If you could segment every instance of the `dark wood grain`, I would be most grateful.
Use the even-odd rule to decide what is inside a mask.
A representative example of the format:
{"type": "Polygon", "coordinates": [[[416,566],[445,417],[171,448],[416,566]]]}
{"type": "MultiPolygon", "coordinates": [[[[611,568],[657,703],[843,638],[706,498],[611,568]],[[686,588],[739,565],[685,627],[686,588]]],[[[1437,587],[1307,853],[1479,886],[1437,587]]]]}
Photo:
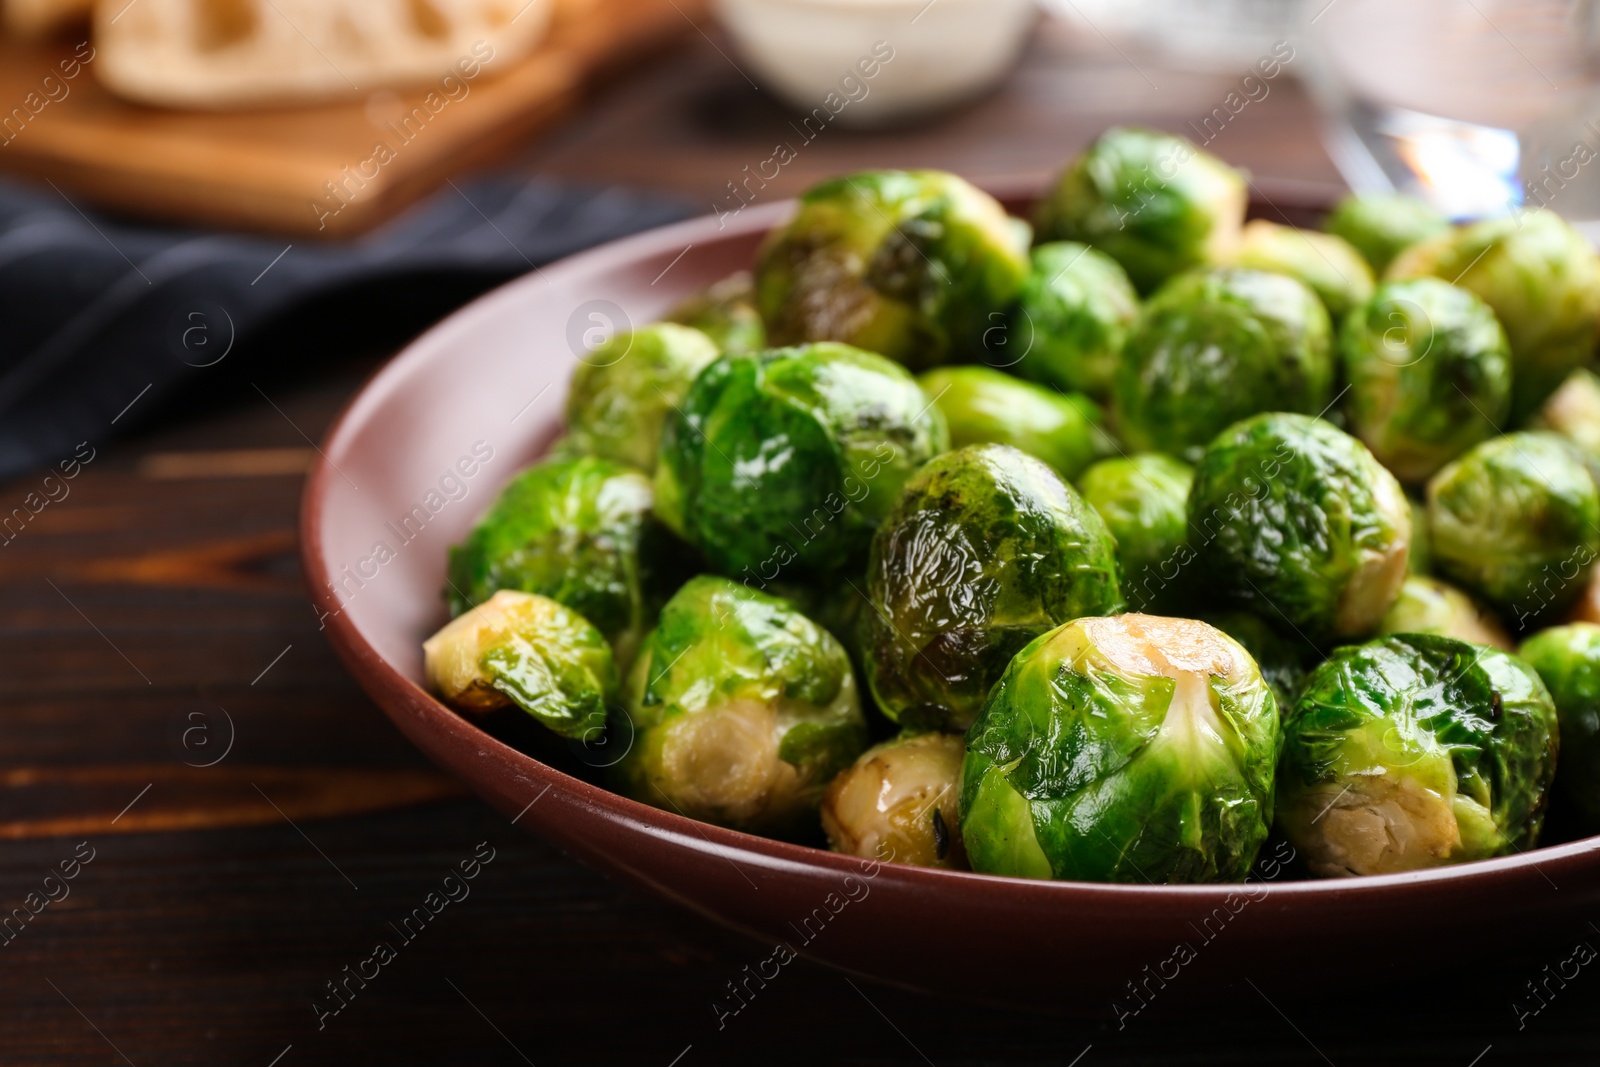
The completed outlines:
{"type": "MultiPolygon", "coordinates": [[[[278,348],[233,356],[212,383],[150,415],[161,428],[104,444],[70,489],[0,550],[0,915],[24,909],[0,938],[0,1062],[7,1064],[633,1064],[690,1067],[706,1064],[1121,1064],[1590,1063],[1597,1043],[1588,1019],[1600,977],[1585,972],[1519,1032],[1510,1007],[1523,983],[1560,958],[1533,956],[1516,972],[1479,973],[1464,930],[1460,959],[1418,959],[1350,931],[1351,949],[1415,991],[1403,997],[1357,989],[1319,1012],[1278,1013],[1278,990],[1237,989],[1237,1009],[1196,1019],[1161,1001],[1120,1029],[1099,1005],[1061,1005],[1078,1020],[1019,1016],[991,1006],[937,1002],[796,962],[720,1026],[713,1007],[743,970],[771,952],[580,868],[459,791],[418,756],[356,688],[321,637],[301,584],[292,535],[307,450],[383,352],[352,356],[312,342],[349,333],[312,321],[293,336],[310,350],[295,361],[278,348]],[[394,929],[480,849],[494,850],[462,901],[448,904],[409,941],[394,929]],[[336,1015],[327,989],[382,942],[396,954],[336,1015]],[[50,873],[88,854],[63,895],[50,873]]],[[[980,177],[1046,171],[1105,124],[1132,119],[1180,129],[1229,79],[1152,68],[1159,92],[1115,54],[1053,28],[1041,34],[1016,81],[939,125],[881,136],[831,132],[770,190],[778,197],[829,171],[872,164],[946,165],[980,177]]],[[[695,45],[622,81],[525,161],[543,174],[656,186],[708,201],[744,163],[762,158],[787,116],[745,84],[708,43],[695,45]]],[[[1266,177],[1333,184],[1304,95],[1283,81],[1214,147],[1266,177]]],[[[0,487],[0,510],[22,500],[39,480],[29,475],[0,487]]]]}

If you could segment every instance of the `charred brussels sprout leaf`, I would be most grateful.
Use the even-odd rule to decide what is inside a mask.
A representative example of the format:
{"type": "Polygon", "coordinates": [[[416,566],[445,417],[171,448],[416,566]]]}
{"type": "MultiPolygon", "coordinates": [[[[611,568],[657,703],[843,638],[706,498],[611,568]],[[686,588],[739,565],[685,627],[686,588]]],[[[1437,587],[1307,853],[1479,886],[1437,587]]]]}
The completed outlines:
{"type": "Polygon", "coordinates": [[[1535,845],[1558,755],[1557,719],[1550,695],[1531,667],[1505,652],[1433,634],[1404,634],[1341,649],[1310,675],[1298,701],[1284,720],[1284,748],[1279,777],[1279,826],[1315,873],[1326,875],[1394,873],[1480,859],[1535,845]]]}
{"type": "Polygon", "coordinates": [[[1330,319],[1310,289],[1286,276],[1236,268],[1199,269],[1173,280],[1149,300],[1127,343],[1115,385],[1115,407],[1118,431],[1133,448],[1142,451],[1164,451],[1192,462],[1211,439],[1237,420],[1262,411],[1323,412],[1332,398],[1333,365],[1330,319]]]}
{"type": "Polygon", "coordinates": [[[505,590],[450,622],[424,643],[425,673],[429,686],[447,703],[466,712],[483,713],[515,705],[561,736],[580,739],[598,734],[605,726],[607,708],[617,697],[618,675],[611,649],[602,634],[581,616],[547,597],[505,590]]]}
{"type": "Polygon", "coordinates": [[[1486,220],[1444,233],[1408,249],[1391,264],[1387,276],[1393,280],[1432,275],[1474,292],[1492,308],[1508,336],[1513,363],[1513,416],[1531,414],[1571,371],[1591,359],[1600,333],[1600,253],[1555,213],[1542,209],[1529,209],[1509,218],[1486,220]]]}
{"type": "Polygon", "coordinates": [[[1476,644],[1511,650],[1513,642],[1502,625],[1466,593],[1435,578],[1411,575],[1406,578],[1396,599],[1379,624],[1378,634],[1430,633],[1443,635],[1476,644]]]}
{"type": "Polygon", "coordinates": [[[1574,805],[1590,826],[1600,825],[1600,627],[1592,623],[1578,623],[1544,630],[1522,644],[1518,654],[1535,669],[1550,691],[1558,714],[1560,755],[1555,784],[1574,805]]]}
{"type": "Polygon", "coordinates": [[[1070,240],[1094,246],[1119,262],[1140,292],[1148,292],[1172,275],[1199,264],[1227,258],[1238,238],[1248,201],[1244,176],[1182,138],[1146,129],[1116,128],[1105,131],[1056,181],[1039,206],[1036,225],[1039,242],[1070,240]]]}
{"type": "Polygon", "coordinates": [[[1041,459],[1065,478],[1073,478],[1095,459],[1112,448],[1094,402],[1081,395],[1066,396],[1048,388],[1020,380],[985,366],[965,366],[935,369],[918,378],[925,393],[946,416],[952,448],[984,443],[1008,444],[1041,459]]]}
{"type": "Polygon", "coordinates": [[[626,664],[677,576],[682,548],[653,516],[651,482],[639,472],[597,457],[544,461],[518,473],[464,541],[450,549],[446,595],[452,614],[459,614],[502,588],[544,595],[582,614],[615,644],[619,661],[626,664]]]}
{"type": "Polygon", "coordinates": [[[1081,244],[1063,241],[1039,245],[1031,253],[1031,269],[1025,281],[1002,348],[991,333],[985,361],[1032,380],[1101,398],[1108,396],[1125,340],[1139,310],[1138,294],[1119,264],[1104,253],[1081,244]]]}
{"type": "Polygon", "coordinates": [[[676,306],[667,316],[669,321],[697,329],[709,337],[720,351],[740,353],[754,352],[766,347],[764,324],[754,302],[754,287],[751,273],[740,271],[718,282],[676,306]]]}
{"type": "Polygon", "coordinates": [[[1573,445],[1596,480],[1600,485],[1600,378],[1588,369],[1581,368],[1572,373],[1559,389],[1550,396],[1530,424],[1532,428],[1544,429],[1557,433],[1573,445]]]}
{"type": "Polygon", "coordinates": [[[637,800],[706,821],[747,830],[793,834],[813,825],[825,787],[866,747],[867,735],[848,658],[837,640],[786,602],[722,578],[703,576],[692,579],[663,608],[659,625],[647,638],[625,686],[626,707],[636,733],[632,748],[616,769],[627,792],[637,800]]]}
{"type": "Polygon", "coordinates": [[[1371,269],[1355,248],[1338,236],[1293,228],[1263,220],[1254,220],[1244,225],[1239,246],[1229,261],[1237,266],[1290,275],[1311,288],[1322,302],[1335,322],[1371,296],[1375,283],[1371,269]]]}
{"type": "Polygon", "coordinates": [[[1113,544],[1098,514],[1045,464],[1008,447],[988,444],[953,451],[931,461],[910,482],[872,541],[866,591],[873,610],[865,616],[867,679],[881,707],[890,718],[910,728],[962,730],[975,718],[992,686],[1014,654],[1036,636],[1070,619],[1118,610],[1121,603],[1113,544]]]}
{"type": "Polygon", "coordinates": [[[1124,597],[1133,610],[1147,612],[1153,609],[1174,610],[1184,599],[1183,549],[1187,534],[1186,504],[1194,473],[1188,465],[1161,453],[1147,453],[1103,460],[1082,473],[1077,485],[1084,498],[1101,516],[1114,540],[1124,597]]]}
{"type": "Polygon", "coordinates": [[[1494,438],[1479,445],[1437,473],[1428,486],[1429,522],[1435,569],[1501,609],[1518,629],[1572,602],[1580,594],[1600,547],[1600,502],[1594,482],[1570,446],[1554,434],[1525,432],[1494,438]]]}
{"type": "Polygon", "coordinates": [[[958,801],[964,746],[961,736],[930,733],[902,736],[869,749],[834,779],[822,803],[821,816],[832,850],[867,859],[960,870],[967,866],[960,833],[958,801]]]}
{"type": "Polygon", "coordinates": [[[1289,708],[1297,696],[1306,674],[1303,661],[1307,654],[1315,654],[1304,642],[1287,637],[1255,615],[1243,612],[1224,612],[1206,617],[1205,621],[1239,643],[1252,657],[1273,693],[1280,711],[1289,708]]]}
{"type": "Polygon", "coordinates": [[[1423,482],[1453,457],[1494,434],[1509,414],[1512,387],[1510,354],[1504,333],[1490,308],[1471,293],[1430,277],[1411,281],[1386,283],[1344,323],[1338,339],[1339,356],[1349,389],[1343,404],[1353,431],[1394,474],[1411,484],[1423,482]]]}
{"type": "Polygon", "coordinates": [[[839,344],[821,343],[748,355],[725,355],[701,373],[665,426],[656,478],[657,510],[666,523],[704,551],[709,562],[721,571],[761,584],[792,568],[817,572],[841,566],[863,550],[910,474],[949,445],[944,416],[902,367],[878,355],[839,344]]]}
{"type": "Polygon", "coordinates": [[[1295,414],[1269,413],[1241,421],[1217,437],[1198,464],[1189,503],[1189,547],[1198,555],[1197,572],[1216,594],[1270,621],[1290,624],[1314,642],[1365,635],[1374,629],[1393,600],[1404,577],[1410,537],[1410,508],[1398,483],[1358,441],[1322,420],[1295,414]]]}
{"type": "Polygon", "coordinates": [[[654,469],[662,424],[668,411],[680,403],[694,377],[718,356],[717,346],[705,334],[685,326],[663,323],[620,334],[585,356],[574,372],[566,405],[568,434],[563,448],[577,454],[592,454],[649,472],[654,469]]]}
{"type": "Polygon", "coordinates": [[[1381,274],[1402,250],[1413,244],[1447,231],[1450,226],[1445,217],[1427,203],[1412,197],[1394,194],[1360,194],[1346,197],[1329,216],[1324,225],[1325,231],[1342,238],[1357,249],[1374,271],[1381,274]]]}
{"type": "Polygon", "coordinates": [[[962,830],[972,869],[990,874],[1096,881],[1174,883],[1243,880],[1267,834],[1273,811],[1273,773],[1279,746],[1278,711],[1271,691],[1245,649],[1221,632],[1198,621],[1132,614],[1076,620],[1037,638],[1014,658],[969,733],[961,794],[962,830]]]}
{"type": "Polygon", "coordinates": [[[757,302],[773,342],[843,341],[919,368],[968,357],[980,350],[985,332],[1001,323],[1028,270],[1026,230],[1009,219],[997,201],[958,177],[939,171],[868,171],[827,181],[804,193],[793,221],[773,234],[760,253],[756,275],[757,302]]]}

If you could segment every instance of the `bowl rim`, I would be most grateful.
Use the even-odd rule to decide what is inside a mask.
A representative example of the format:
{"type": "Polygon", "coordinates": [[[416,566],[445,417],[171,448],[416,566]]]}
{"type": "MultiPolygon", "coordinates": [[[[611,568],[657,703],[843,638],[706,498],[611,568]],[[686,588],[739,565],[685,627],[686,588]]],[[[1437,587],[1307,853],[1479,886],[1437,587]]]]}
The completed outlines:
{"type": "MultiPolygon", "coordinates": [[[[391,394],[404,387],[411,371],[435,358],[433,349],[471,317],[510,313],[553,275],[582,274],[596,264],[629,260],[658,251],[658,244],[683,245],[690,236],[705,241],[767,231],[796,209],[796,199],[752,206],[730,221],[706,214],[599,245],[516,277],[462,306],[416,337],[370,375],[343,406],[324,436],[302,493],[299,527],[300,556],[312,603],[341,661],[387,717],[409,735],[393,702],[402,702],[457,744],[492,753],[511,764],[536,788],[560,787],[581,807],[597,810],[650,835],[693,843],[697,836],[709,850],[732,860],[745,855],[764,868],[786,867],[849,874],[874,861],[730,829],[645,804],[569,774],[499,740],[443,704],[387,660],[363,636],[332,591],[333,566],[322,537],[325,502],[339,475],[336,463],[391,394]]],[[[1002,894],[1023,908],[1049,902],[1064,906],[1090,898],[1102,903],[1120,900],[1130,907],[1222,900],[1245,889],[1285,905],[1400,896],[1420,901],[1441,882],[1476,890],[1535,871],[1553,884],[1549,874],[1600,873],[1587,859],[1600,851],[1600,834],[1498,857],[1402,873],[1348,877],[1191,884],[1151,884],[1032,879],[886,863],[882,867],[908,886],[934,892],[969,883],[971,893],[1002,894]]],[[[1039,193],[1040,181],[1026,177],[977,183],[1002,200],[1019,200],[1039,193]]]]}

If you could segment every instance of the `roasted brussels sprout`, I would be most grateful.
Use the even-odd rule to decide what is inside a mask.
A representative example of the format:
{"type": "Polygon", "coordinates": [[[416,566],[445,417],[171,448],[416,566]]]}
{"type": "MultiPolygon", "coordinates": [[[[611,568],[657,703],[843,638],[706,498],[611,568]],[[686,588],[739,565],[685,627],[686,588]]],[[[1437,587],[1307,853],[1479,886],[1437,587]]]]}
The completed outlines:
{"type": "Polygon", "coordinates": [[[662,609],[660,623],[645,641],[625,686],[626,709],[634,731],[634,744],[617,766],[618,780],[635,799],[694,818],[736,828],[790,835],[815,825],[817,808],[827,785],[867,746],[867,732],[848,658],[837,639],[782,600],[720,577],[700,576],[688,581],[662,609]]]}
{"type": "Polygon", "coordinates": [[[1330,319],[1319,301],[1307,287],[1286,276],[1236,268],[1212,268],[1191,272],[1171,281],[1150,299],[1127,342],[1115,384],[1115,410],[1118,430],[1126,442],[1139,451],[1164,451],[1193,462],[1211,439],[1237,420],[1262,411],[1323,412],[1332,399],[1333,364],[1330,319]]]}
{"type": "Polygon", "coordinates": [[[1510,354],[1504,333],[1490,308],[1472,293],[1431,277],[1382,284],[1371,299],[1344,320],[1336,343],[1348,389],[1343,402],[1352,432],[1362,439],[1382,463],[1405,482],[1421,483],[1465,449],[1498,433],[1510,410],[1512,384],[1510,354]]]}
{"type": "Polygon", "coordinates": [[[1412,246],[1395,259],[1386,274],[1393,280],[1430,275],[1439,277],[1478,294],[1493,310],[1508,335],[1513,363],[1513,417],[1530,415],[1572,370],[1591,359],[1600,335],[1600,253],[1555,213],[1542,209],[1527,209],[1513,217],[1479,221],[1412,246]]]}
{"type": "Polygon", "coordinates": [[[1412,525],[1412,536],[1407,559],[1407,575],[1427,575],[1432,573],[1432,555],[1431,536],[1428,526],[1426,503],[1413,497],[1408,497],[1408,504],[1412,525]]]}
{"type": "Polygon", "coordinates": [[[1064,395],[1049,388],[1024,381],[984,366],[961,366],[931,370],[918,378],[923,390],[945,415],[952,448],[984,443],[1009,444],[1046,462],[1065,478],[1071,479],[1112,447],[1094,402],[1081,395],[1064,395]]]}
{"type": "Polygon", "coordinates": [[[1271,691],[1245,649],[1221,632],[1199,621],[1129,614],[1073,621],[1035,639],[1013,659],[969,733],[961,797],[963,839],[974,871],[1014,876],[1099,881],[1170,883],[1243,880],[1273,819],[1273,771],[1279,748],[1278,711],[1271,691]]]}
{"type": "Polygon", "coordinates": [[[1464,592],[1438,579],[1413,575],[1406,578],[1396,599],[1379,624],[1378,634],[1423,633],[1439,634],[1474,644],[1485,645],[1509,651],[1514,647],[1510,637],[1499,621],[1464,592]]]}
{"type": "Polygon", "coordinates": [[[619,681],[612,650],[601,633],[583,617],[547,597],[503,589],[481,604],[451,621],[424,643],[425,674],[429,687],[450,705],[465,712],[484,713],[515,705],[560,736],[581,739],[598,734],[605,727],[607,707],[616,701],[619,681]]]}
{"type": "Polygon", "coordinates": [[[863,614],[867,681],[887,717],[911,729],[963,730],[973,721],[993,685],[1015,653],[1037,635],[1071,619],[1118,610],[1121,604],[1113,542],[1098,514],[1044,463],[1003,445],[975,445],[944,454],[927,464],[909,483],[871,542],[866,592],[872,611],[863,614]]]}
{"type": "Polygon", "coordinates": [[[632,653],[681,574],[683,549],[653,516],[651,481],[638,472],[600,457],[581,457],[540,462],[518,473],[463,542],[449,549],[446,596],[454,616],[503,589],[543,594],[580,613],[612,641],[621,664],[631,663],[632,653]]]}
{"type": "Polygon", "coordinates": [[[1100,135],[1059,177],[1039,205],[1036,223],[1038,241],[1074,240],[1096,247],[1118,261],[1140,292],[1149,292],[1169,277],[1195,265],[1227,259],[1237,241],[1247,205],[1246,181],[1240,173],[1180,137],[1147,129],[1113,128],[1100,135]]]}
{"type": "Polygon", "coordinates": [[[1098,512],[1114,540],[1123,595],[1132,610],[1146,612],[1154,609],[1173,610],[1183,601],[1186,575],[1181,572],[1185,559],[1181,549],[1187,537],[1186,504],[1194,473],[1188,465],[1161,453],[1144,453],[1133,456],[1107,459],[1093,465],[1080,476],[1077,485],[1085,500],[1098,512]]]}
{"type": "Polygon", "coordinates": [[[1600,825],[1600,627],[1592,623],[1578,623],[1544,630],[1523,643],[1517,653],[1537,672],[1551,694],[1558,715],[1560,756],[1554,782],[1590,826],[1600,825]]]}
{"type": "Polygon", "coordinates": [[[717,345],[701,331],[670,323],[660,323],[621,333],[583,358],[574,372],[566,404],[567,436],[563,447],[578,454],[592,454],[649,472],[654,470],[662,423],[667,413],[681,402],[695,376],[718,356],[717,345]]]}
{"type": "Polygon", "coordinates": [[[1208,616],[1203,620],[1240,644],[1251,656],[1274,695],[1279,709],[1287,709],[1297,696],[1306,674],[1303,662],[1307,655],[1316,653],[1303,640],[1286,636],[1257,616],[1244,612],[1223,612],[1208,616]]]}
{"type": "Polygon", "coordinates": [[[1381,274],[1404,248],[1448,230],[1449,224],[1445,217],[1430,205],[1416,198],[1397,194],[1352,194],[1340,202],[1324,222],[1325,231],[1342,238],[1359,251],[1374,271],[1381,274]]]}
{"type": "Polygon", "coordinates": [[[1028,270],[1026,226],[1008,218],[998,201],[956,176],[941,171],[884,171],[860,172],[823,182],[802,195],[795,218],[771,236],[760,252],[756,275],[756,299],[774,344],[840,340],[919,368],[951,361],[965,361],[980,351],[986,332],[1000,325],[1028,270]]]}
{"type": "Polygon", "coordinates": [[[1479,859],[1535,844],[1557,758],[1557,719],[1549,693],[1531,667],[1505,652],[1434,634],[1402,634],[1340,649],[1310,675],[1298,700],[1283,722],[1284,746],[1278,781],[1278,825],[1314,873],[1327,876],[1395,873],[1479,859]]]}
{"type": "Polygon", "coordinates": [[[958,801],[964,744],[958,735],[929,733],[917,735],[907,734],[869,749],[834,779],[823,800],[820,816],[832,850],[856,856],[929,867],[963,869],[966,865],[960,830],[958,801]]]}
{"type": "Polygon", "coordinates": [[[820,343],[747,355],[726,354],[702,372],[665,425],[656,477],[657,511],[664,522],[702,550],[714,567],[760,586],[793,564],[810,572],[838,567],[862,551],[912,471],[949,446],[945,419],[904,368],[880,356],[841,344],[820,343]]]}
{"type": "Polygon", "coordinates": [[[1031,252],[1031,267],[1014,310],[1006,340],[1008,353],[990,341],[986,360],[1019,375],[1063,389],[1080,391],[1100,399],[1109,395],[1123,345],[1140,308],[1137,293],[1120,265],[1104,253],[1079,243],[1062,241],[1039,245],[1031,252]]]}
{"type": "Polygon", "coordinates": [[[711,339],[719,351],[742,353],[754,352],[766,347],[764,324],[754,302],[754,288],[752,276],[748,271],[739,271],[678,304],[667,316],[667,320],[700,330],[711,339]]]}
{"type": "Polygon", "coordinates": [[[1573,602],[1581,592],[1600,547],[1600,502],[1594,482],[1573,450],[1561,438],[1545,432],[1520,432],[1485,441],[1440,471],[1428,484],[1429,522],[1435,569],[1502,610],[1518,630],[1573,602]]]}
{"type": "Polygon", "coordinates": [[[1298,414],[1268,413],[1236,423],[1213,441],[1198,464],[1188,506],[1189,547],[1197,556],[1199,577],[1215,594],[1272,622],[1285,621],[1312,642],[1370,634],[1390,606],[1405,575],[1410,533],[1410,508],[1399,485],[1360,442],[1325,421],[1298,414]]]}
{"type": "Polygon", "coordinates": [[[1336,324],[1349,311],[1371,297],[1375,283],[1372,270],[1356,249],[1340,237],[1279,224],[1264,220],[1253,220],[1243,227],[1239,244],[1229,261],[1236,266],[1290,275],[1314,290],[1336,324]]]}
{"type": "Polygon", "coordinates": [[[1580,368],[1572,373],[1567,379],[1548,399],[1530,423],[1530,427],[1555,432],[1572,444],[1595,479],[1600,485],[1600,378],[1587,368],[1580,368]]]}

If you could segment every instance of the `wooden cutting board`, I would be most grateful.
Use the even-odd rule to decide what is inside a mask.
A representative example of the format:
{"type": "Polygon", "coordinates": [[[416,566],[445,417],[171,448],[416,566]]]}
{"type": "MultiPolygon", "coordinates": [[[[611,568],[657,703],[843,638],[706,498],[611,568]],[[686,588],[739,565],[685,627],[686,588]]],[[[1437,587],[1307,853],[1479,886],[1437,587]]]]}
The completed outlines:
{"type": "Polygon", "coordinates": [[[434,92],[432,113],[423,103],[437,85],[376,92],[321,106],[217,113],[162,110],[122,101],[96,82],[92,58],[70,80],[61,76],[74,56],[91,56],[91,46],[70,37],[44,45],[0,38],[0,169],[48,180],[73,201],[190,223],[319,237],[345,236],[370,228],[439,186],[448,176],[501,155],[569,109],[585,87],[621,65],[696,29],[709,0],[560,0],[550,36],[534,53],[499,72],[490,65],[452,100],[434,92]]]}

